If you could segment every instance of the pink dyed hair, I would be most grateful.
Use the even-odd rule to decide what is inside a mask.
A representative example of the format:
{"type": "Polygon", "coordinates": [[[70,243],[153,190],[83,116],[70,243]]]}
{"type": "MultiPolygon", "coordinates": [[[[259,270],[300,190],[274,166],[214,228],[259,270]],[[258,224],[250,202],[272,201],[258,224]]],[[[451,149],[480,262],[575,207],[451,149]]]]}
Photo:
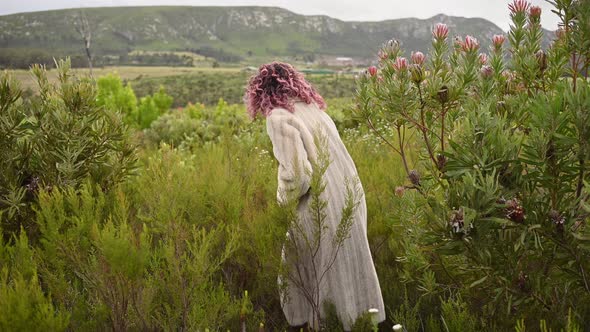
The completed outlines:
{"type": "Polygon", "coordinates": [[[260,66],[258,73],[250,78],[244,97],[244,101],[246,105],[248,113],[253,118],[260,114],[267,117],[274,108],[283,108],[291,112],[294,112],[293,104],[295,99],[299,99],[308,104],[315,102],[320,109],[325,109],[326,105],[324,100],[307,80],[306,81],[302,73],[298,72],[293,66],[287,63],[277,62],[273,62],[260,66]]]}

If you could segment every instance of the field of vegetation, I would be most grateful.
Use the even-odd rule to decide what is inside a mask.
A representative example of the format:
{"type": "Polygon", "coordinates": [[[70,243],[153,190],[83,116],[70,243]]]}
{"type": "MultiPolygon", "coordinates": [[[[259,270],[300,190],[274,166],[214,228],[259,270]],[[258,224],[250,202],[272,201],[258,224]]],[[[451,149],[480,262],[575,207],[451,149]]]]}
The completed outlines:
{"type": "MultiPolygon", "coordinates": [[[[282,331],[288,328],[280,306],[277,278],[282,275],[281,252],[286,232],[294,222],[292,206],[281,206],[276,203],[277,166],[262,118],[250,120],[240,99],[249,74],[227,69],[170,73],[168,68],[148,74],[143,71],[96,71],[93,79],[71,69],[69,61],[61,61],[56,71],[34,66],[29,74],[34,78],[36,93],[23,94],[23,87],[32,87],[19,71],[0,74],[0,331],[208,331],[282,331]]],[[[397,323],[406,331],[589,331],[590,308],[590,170],[590,82],[587,75],[590,64],[590,3],[556,0],[556,10],[563,16],[564,26],[549,49],[541,50],[540,8],[517,0],[509,5],[513,28],[507,35],[494,35],[489,51],[481,49],[479,41],[470,36],[449,44],[450,29],[442,23],[434,27],[430,53],[414,52],[409,60],[397,41],[385,42],[378,55],[380,65],[368,68],[355,79],[325,74],[308,77],[327,100],[328,109],[357,167],[366,196],[368,238],[384,298],[387,320],[376,327],[368,313],[354,322],[353,331],[388,331],[397,323]]],[[[324,331],[342,331],[341,323],[328,303],[320,321],[324,331]]]]}

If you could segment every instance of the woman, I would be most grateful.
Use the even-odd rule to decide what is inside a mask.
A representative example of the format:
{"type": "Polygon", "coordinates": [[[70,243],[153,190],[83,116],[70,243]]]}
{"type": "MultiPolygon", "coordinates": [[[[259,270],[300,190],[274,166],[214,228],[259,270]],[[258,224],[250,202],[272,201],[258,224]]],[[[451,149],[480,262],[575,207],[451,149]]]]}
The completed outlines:
{"type": "Polygon", "coordinates": [[[284,204],[291,199],[297,200],[298,225],[291,225],[287,238],[294,244],[283,250],[283,262],[287,265],[286,290],[281,292],[281,304],[288,322],[292,326],[308,324],[317,328],[318,316],[324,317],[324,302],[332,303],[345,330],[350,330],[352,324],[358,316],[372,309],[379,310],[373,320],[379,322],[385,320],[384,307],[380,287],[372,259],[366,233],[366,203],[355,165],[341,140],[334,123],[324,111],[326,105],[323,99],[294,67],[286,63],[274,62],[260,66],[258,73],[250,79],[244,99],[249,113],[253,118],[259,115],[266,117],[267,132],[273,144],[273,153],[279,164],[277,198],[280,204],[284,204]],[[323,208],[324,217],[320,240],[314,242],[318,233],[317,218],[312,214],[311,184],[313,180],[313,172],[322,167],[322,160],[326,161],[326,154],[329,159],[321,179],[325,186],[320,195],[326,204],[323,208]],[[352,222],[347,237],[338,246],[334,246],[334,238],[343,215],[351,201],[350,192],[356,193],[353,212],[344,215],[352,222]],[[356,190],[349,189],[352,183],[357,183],[356,190]]]}

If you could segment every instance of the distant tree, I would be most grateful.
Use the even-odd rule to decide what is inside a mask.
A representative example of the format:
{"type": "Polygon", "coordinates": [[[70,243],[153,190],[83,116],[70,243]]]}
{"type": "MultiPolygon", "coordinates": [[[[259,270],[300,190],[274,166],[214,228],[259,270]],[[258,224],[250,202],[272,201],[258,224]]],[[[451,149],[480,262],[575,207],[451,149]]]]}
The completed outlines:
{"type": "Polygon", "coordinates": [[[88,60],[88,64],[91,78],[92,76],[92,71],[93,67],[92,62],[92,55],[90,49],[91,45],[92,33],[88,20],[84,12],[81,10],[77,19],[74,23],[76,31],[82,36],[84,43],[85,50],[86,56],[88,60]]]}

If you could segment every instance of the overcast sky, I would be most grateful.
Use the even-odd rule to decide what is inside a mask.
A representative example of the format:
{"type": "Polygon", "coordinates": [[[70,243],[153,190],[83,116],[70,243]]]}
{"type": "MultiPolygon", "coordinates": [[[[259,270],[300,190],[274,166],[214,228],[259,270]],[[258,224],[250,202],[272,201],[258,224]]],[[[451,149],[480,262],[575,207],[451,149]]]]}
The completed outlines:
{"type": "MultiPolygon", "coordinates": [[[[508,0],[491,0],[487,1],[469,0],[368,0],[358,1],[326,0],[181,0],[20,0],[0,0],[0,15],[24,12],[66,8],[113,6],[173,5],[180,5],[203,6],[210,5],[226,6],[253,5],[282,7],[300,14],[311,15],[326,15],[336,18],[349,21],[376,21],[409,17],[428,18],[441,13],[454,16],[473,17],[480,17],[490,20],[505,30],[509,28],[508,0]]],[[[542,24],[546,29],[556,30],[558,18],[550,11],[552,7],[544,0],[531,0],[530,2],[543,8],[542,24]]]]}

